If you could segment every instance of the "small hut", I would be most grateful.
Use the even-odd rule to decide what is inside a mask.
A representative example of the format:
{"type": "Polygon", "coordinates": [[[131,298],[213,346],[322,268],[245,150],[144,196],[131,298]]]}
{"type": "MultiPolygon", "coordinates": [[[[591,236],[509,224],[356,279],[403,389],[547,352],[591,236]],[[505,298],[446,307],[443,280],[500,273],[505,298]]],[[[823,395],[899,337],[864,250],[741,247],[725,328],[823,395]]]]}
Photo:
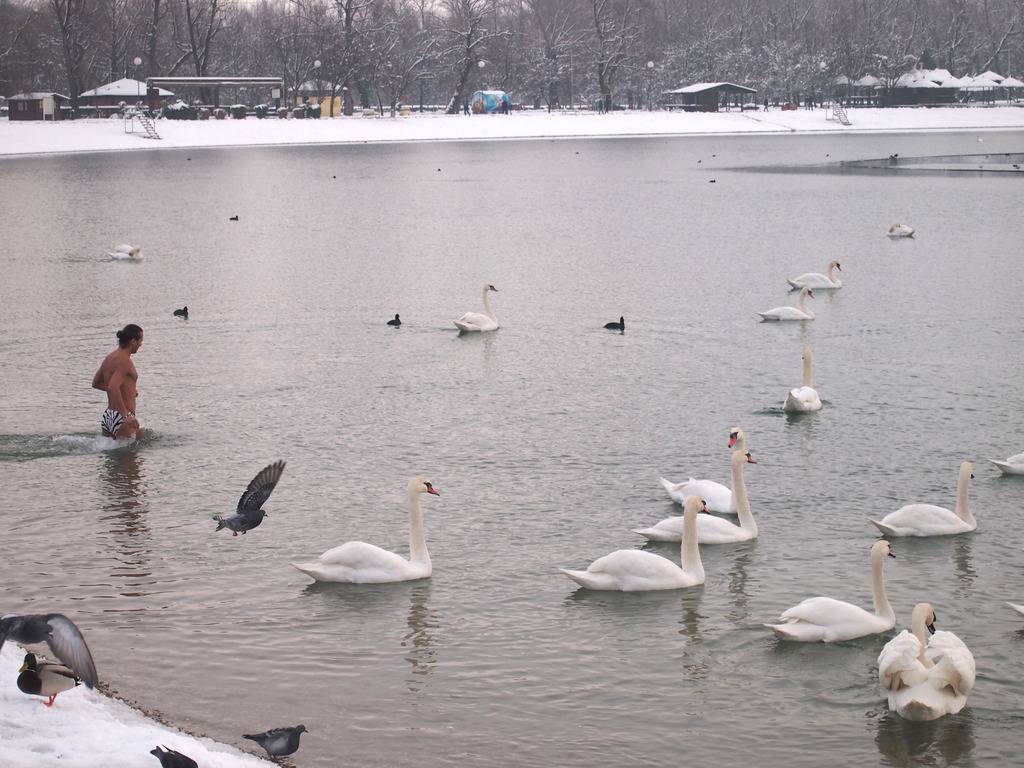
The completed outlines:
{"type": "Polygon", "coordinates": [[[752,102],[757,93],[756,89],[727,82],[699,83],[664,92],[666,109],[680,109],[684,111],[717,112],[723,104],[727,107],[731,105],[741,106],[745,102],[752,102]]]}
{"type": "Polygon", "coordinates": [[[9,120],[39,121],[44,120],[61,120],[65,117],[62,110],[66,102],[70,101],[70,97],[54,92],[34,92],[17,94],[8,99],[9,113],[9,120]]]}

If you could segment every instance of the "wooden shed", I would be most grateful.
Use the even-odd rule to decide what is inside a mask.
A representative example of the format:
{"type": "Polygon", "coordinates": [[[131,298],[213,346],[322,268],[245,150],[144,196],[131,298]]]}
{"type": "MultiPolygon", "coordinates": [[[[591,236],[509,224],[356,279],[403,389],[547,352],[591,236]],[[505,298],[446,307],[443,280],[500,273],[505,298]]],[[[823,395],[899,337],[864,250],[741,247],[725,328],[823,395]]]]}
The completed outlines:
{"type": "Polygon", "coordinates": [[[8,99],[9,113],[9,120],[61,120],[65,118],[61,108],[70,100],[68,96],[52,92],[33,92],[29,93],[16,94],[8,99]]]}
{"type": "Polygon", "coordinates": [[[669,109],[681,109],[685,111],[717,112],[722,104],[729,105],[734,104],[738,106],[747,101],[752,102],[757,89],[726,82],[717,83],[699,83],[668,91],[662,92],[665,99],[665,107],[669,109]]]}

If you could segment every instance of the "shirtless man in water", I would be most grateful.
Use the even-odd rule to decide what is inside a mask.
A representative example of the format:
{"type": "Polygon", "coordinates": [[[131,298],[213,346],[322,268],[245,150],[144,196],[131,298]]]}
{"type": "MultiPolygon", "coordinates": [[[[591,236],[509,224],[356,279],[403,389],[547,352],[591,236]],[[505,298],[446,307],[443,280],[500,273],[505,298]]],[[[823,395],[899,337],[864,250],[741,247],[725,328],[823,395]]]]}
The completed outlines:
{"type": "Polygon", "coordinates": [[[93,379],[91,387],[107,392],[108,405],[101,418],[101,427],[103,435],[118,439],[141,438],[141,429],[135,414],[137,395],[137,384],[138,374],[131,356],[137,352],[143,343],[143,329],[137,325],[129,324],[117,332],[118,348],[107,355],[93,379]]]}

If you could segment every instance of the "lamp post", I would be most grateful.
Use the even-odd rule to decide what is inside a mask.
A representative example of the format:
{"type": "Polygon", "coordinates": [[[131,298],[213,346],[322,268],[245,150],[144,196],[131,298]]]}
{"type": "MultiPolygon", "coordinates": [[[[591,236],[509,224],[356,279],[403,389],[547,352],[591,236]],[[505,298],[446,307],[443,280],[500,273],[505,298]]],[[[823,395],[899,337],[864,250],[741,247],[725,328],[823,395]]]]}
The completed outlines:
{"type": "Polygon", "coordinates": [[[573,76],[572,48],[570,46],[569,51],[569,96],[570,110],[574,111],[573,76]]]}
{"type": "Polygon", "coordinates": [[[137,100],[141,100],[141,85],[138,79],[138,67],[142,64],[142,60],[139,56],[135,56],[133,60],[133,64],[135,68],[135,77],[137,84],[137,100]]]}
{"type": "MultiPolygon", "coordinates": [[[[824,59],[819,62],[819,68],[822,80],[823,94],[827,95],[828,91],[827,76],[827,70],[828,64],[824,59]]],[[[824,96],[820,101],[821,105],[824,106],[824,96]]]]}
{"type": "Polygon", "coordinates": [[[647,94],[647,103],[648,111],[652,111],[651,94],[651,87],[653,76],[654,62],[649,60],[646,64],[647,94]]]}
{"type": "Polygon", "coordinates": [[[321,86],[320,71],[322,64],[321,59],[316,59],[313,63],[313,68],[315,73],[317,92],[317,105],[320,105],[321,101],[321,86]]]}

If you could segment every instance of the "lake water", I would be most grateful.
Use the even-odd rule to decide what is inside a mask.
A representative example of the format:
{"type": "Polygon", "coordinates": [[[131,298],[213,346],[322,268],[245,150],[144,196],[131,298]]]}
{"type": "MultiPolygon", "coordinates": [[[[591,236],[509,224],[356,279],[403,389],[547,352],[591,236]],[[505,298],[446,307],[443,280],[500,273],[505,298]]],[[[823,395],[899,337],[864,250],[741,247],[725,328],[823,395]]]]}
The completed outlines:
{"type": "MultiPolygon", "coordinates": [[[[310,729],[294,762],[302,766],[457,766],[894,765],[994,765],[1018,760],[1023,744],[1021,663],[1024,623],[1003,601],[1024,602],[1024,481],[1001,477],[986,461],[1022,451],[1024,301],[1020,273],[1021,178],[769,173],[735,168],[1021,150],[1024,132],[944,135],[730,137],[163,151],[2,161],[0,255],[0,455],[4,492],[0,546],[0,611],[65,611],[85,630],[103,680],[122,696],[191,730],[250,748],[240,734],[301,721],[310,729]],[[951,506],[961,459],[977,460],[970,500],[980,523],[974,535],[895,542],[886,578],[901,629],[918,601],[934,602],[941,628],[957,632],[977,657],[978,683],[964,712],[931,724],[908,724],[887,713],[874,662],[888,635],[833,645],[783,644],[761,625],[801,599],[822,593],[871,607],[867,552],[877,535],[867,521],[915,500],[951,506]],[[708,583],[692,590],[644,594],[584,593],[556,571],[641,542],[630,530],[676,513],[657,479],[728,478],[727,433],[742,425],[758,463],[745,473],[762,537],[749,544],[702,548],[708,583]],[[381,586],[315,585],[288,565],[352,538],[407,551],[406,482],[424,471],[443,494],[423,499],[434,576],[429,581],[381,586]],[[103,452],[94,440],[105,398],[88,386],[118,327],[134,321],[146,329],[139,355],[139,417],[153,435],[137,448],[103,452]],[[843,290],[811,300],[818,319],[810,324],[759,324],[755,312],[790,302],[785,277],[822,269],[831,258],[843,262],[843,290]],[[214,532],[213,515],[230,514],[249,478],[276,458],[289,462],[261,527],[243,537],[214,532]],[[815,383],[826,403],[820,414],[794,419],[780,412],[787,389],[800,383],[802,348],[815,348],[815,383]],[[479,307],[482,283],[494,283],[499,333],[459,338],[451,320],[479,307]],[[121,241],[142,245],[143,263],[109,262],[104,253],[121,241]],[[895,221],[917,228],[915,240],[890,241],[883,233],[895,221]],[[602,324],[625,315],[626,334],[603,331],[602,324]],[[406,324],[396,331],[383,323],[398,311],[406,324]]],[[[678,544],[648,547],[676,559],[678,544]]]]}

